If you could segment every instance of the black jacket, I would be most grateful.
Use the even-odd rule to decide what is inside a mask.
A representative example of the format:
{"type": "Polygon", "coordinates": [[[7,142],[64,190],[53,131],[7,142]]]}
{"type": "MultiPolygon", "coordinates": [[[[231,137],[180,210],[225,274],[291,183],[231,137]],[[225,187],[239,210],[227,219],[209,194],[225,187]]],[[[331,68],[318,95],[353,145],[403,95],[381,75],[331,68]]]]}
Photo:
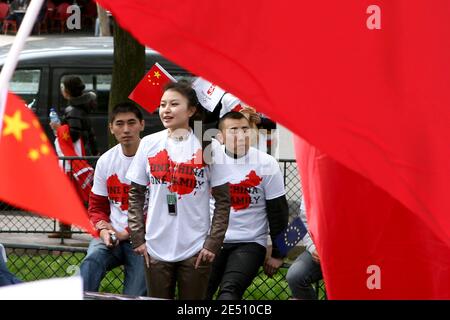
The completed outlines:
{"type": "Polygon", "coordinates": [[[98,155],[98,150],[94,132],[89,117],[90,110],[95,106],[96,95],[92,92],[86,92],[79,97],[73,98],[69,100],[69,106],[66,107],[62,121],[63,124],[68,124],[72,141],[75,142],[80,138],[82,138],[86,151],[87,155],[98,155]]]}

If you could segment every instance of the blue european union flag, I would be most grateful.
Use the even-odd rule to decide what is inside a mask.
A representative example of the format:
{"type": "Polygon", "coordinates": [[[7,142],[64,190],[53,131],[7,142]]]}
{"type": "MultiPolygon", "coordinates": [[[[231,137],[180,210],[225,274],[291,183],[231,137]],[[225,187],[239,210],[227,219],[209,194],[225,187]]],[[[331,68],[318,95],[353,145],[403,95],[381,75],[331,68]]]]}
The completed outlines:
{"type": "Polygon", "coordinates": [[[283,256],[287,254],[306,234],[307,230],[305,226],[300,217],[297,217],[291,221],[283,232],[278,235],[275,240],[276,243],[280,252],[283,256]]]}

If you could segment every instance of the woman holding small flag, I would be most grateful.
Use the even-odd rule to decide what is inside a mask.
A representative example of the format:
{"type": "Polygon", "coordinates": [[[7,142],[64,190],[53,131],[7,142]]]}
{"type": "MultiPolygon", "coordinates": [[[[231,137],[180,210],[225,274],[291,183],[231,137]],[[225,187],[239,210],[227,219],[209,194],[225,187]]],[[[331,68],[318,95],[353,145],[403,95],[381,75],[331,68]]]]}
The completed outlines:
{"type": "MultiPolygon", "coordinates": [[[[61,88],[61,94],[67,100],[69,105],[65,109],[62,124],[51,122],[50,125],[54,131],[57,138],[55,141],[55,148],[58,156],[62,157],[75,156],[79,157],[98,154],[97,145],[94,132],[89,117],[90,110],[96,105],[96,95],[92,92],[85,92],[85,85],[80,77],[76,76],[65,76],[61,88]]],[[[70,174],[76,188],[83,202],[87,203],[92,185],[93,175],[93,169],[86,160],[81,160],[63,161],[59,161],[64,168],[65,172],[70,174]]],[[[48,238],[71,238],[70,225],[60,223],[60,231],[50,234],[48,238]]]]}

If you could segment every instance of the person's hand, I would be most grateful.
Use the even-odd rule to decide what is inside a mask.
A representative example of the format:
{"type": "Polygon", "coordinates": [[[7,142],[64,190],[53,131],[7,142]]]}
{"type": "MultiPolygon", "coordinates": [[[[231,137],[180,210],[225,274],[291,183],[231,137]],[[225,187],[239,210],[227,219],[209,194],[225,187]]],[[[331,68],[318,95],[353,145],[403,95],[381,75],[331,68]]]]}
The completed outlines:
{"type": "Polygon", "coordinates": [[[273,277],[273,276],[283,264],[283,259],[273,258],[274,257],[271,257],[267,258],[264,264],[264,270],[265,274],[269,277],[273,277]]]}
{"type": "Polygon", "coordinates": [[[313,254],[312,252],[312,258],[316,263],[320,264],[320,258],[317,252],[317,250],[314,250],[313,254]]]}
{"type": "Polygon", "coordinates": [[[95,228],[99,230],[102,229],[106,229],[111,230],[113,229],[111,224],[103,220],[101,220],[96,223],[95,228]]]}
{"type": "Polygon", "coordinates": [[[106,229],[102,229],[100,232],[100,237],[105,244],[108,248],[112,248],[114,245],[114,244],[111,240],[111,234],[115,232],[114,231],[106,229]]]}
{"type": "Polygon", "coordinates": [[[130,236],[127,230],[125,230],[121,232],[116,231],[116,236],[119,241],[125,241],[129,239],[130,237],[130,236]]]}
{"type": "Polygon", "coordinates": [[[147,251],[146,244],[147,243],[143,243],[143,244],[134,249],[134,252],[139,255],[144,257],[144,258],[147,268],[149,268],[150,264],[150,258],[147,251]]]}
{"type": "Polygon", "coordinates": [[[212,252],[204,248],[203,248],[198,255],[195,265],[195,269],[197,269],[202,261],[212,263],[215,258],[215,254],[212,252]]]}
{"type": "Polygon", "coordinates": [[[261,123],[261,118],[259,114],[257,113],[251,113],[249,116],[249,120],[257,125],[261,123]]]}
{"type": "Polygon", "coordinates": [[[244,106],[244,107],[240,112],[244,114],[246,116],[250,123],[253,123],[257,125],[261,123],[261,118],[259,114],[257,113],[255,109],[249,106],[244,106]]]}
{"type": "Polygon", "coordinates": [[[57,130],[61,125],[60,123],[50,122],[50,126],[55,133],[57,130]]]}

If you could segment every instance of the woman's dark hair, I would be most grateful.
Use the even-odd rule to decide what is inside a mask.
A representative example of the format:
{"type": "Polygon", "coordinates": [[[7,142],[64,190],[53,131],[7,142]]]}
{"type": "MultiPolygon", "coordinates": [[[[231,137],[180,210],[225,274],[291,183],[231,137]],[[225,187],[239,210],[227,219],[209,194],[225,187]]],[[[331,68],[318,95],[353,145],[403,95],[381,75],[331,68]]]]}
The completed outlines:
{"type": "Polygon", "coordinates": [[[77,97],[81,96],[85,88],[85,86],[83,82],[80,77],[76,76],[67,76],[63,78],[63,82],[64,88],[69,94],[72,97],[77,97]]]}

